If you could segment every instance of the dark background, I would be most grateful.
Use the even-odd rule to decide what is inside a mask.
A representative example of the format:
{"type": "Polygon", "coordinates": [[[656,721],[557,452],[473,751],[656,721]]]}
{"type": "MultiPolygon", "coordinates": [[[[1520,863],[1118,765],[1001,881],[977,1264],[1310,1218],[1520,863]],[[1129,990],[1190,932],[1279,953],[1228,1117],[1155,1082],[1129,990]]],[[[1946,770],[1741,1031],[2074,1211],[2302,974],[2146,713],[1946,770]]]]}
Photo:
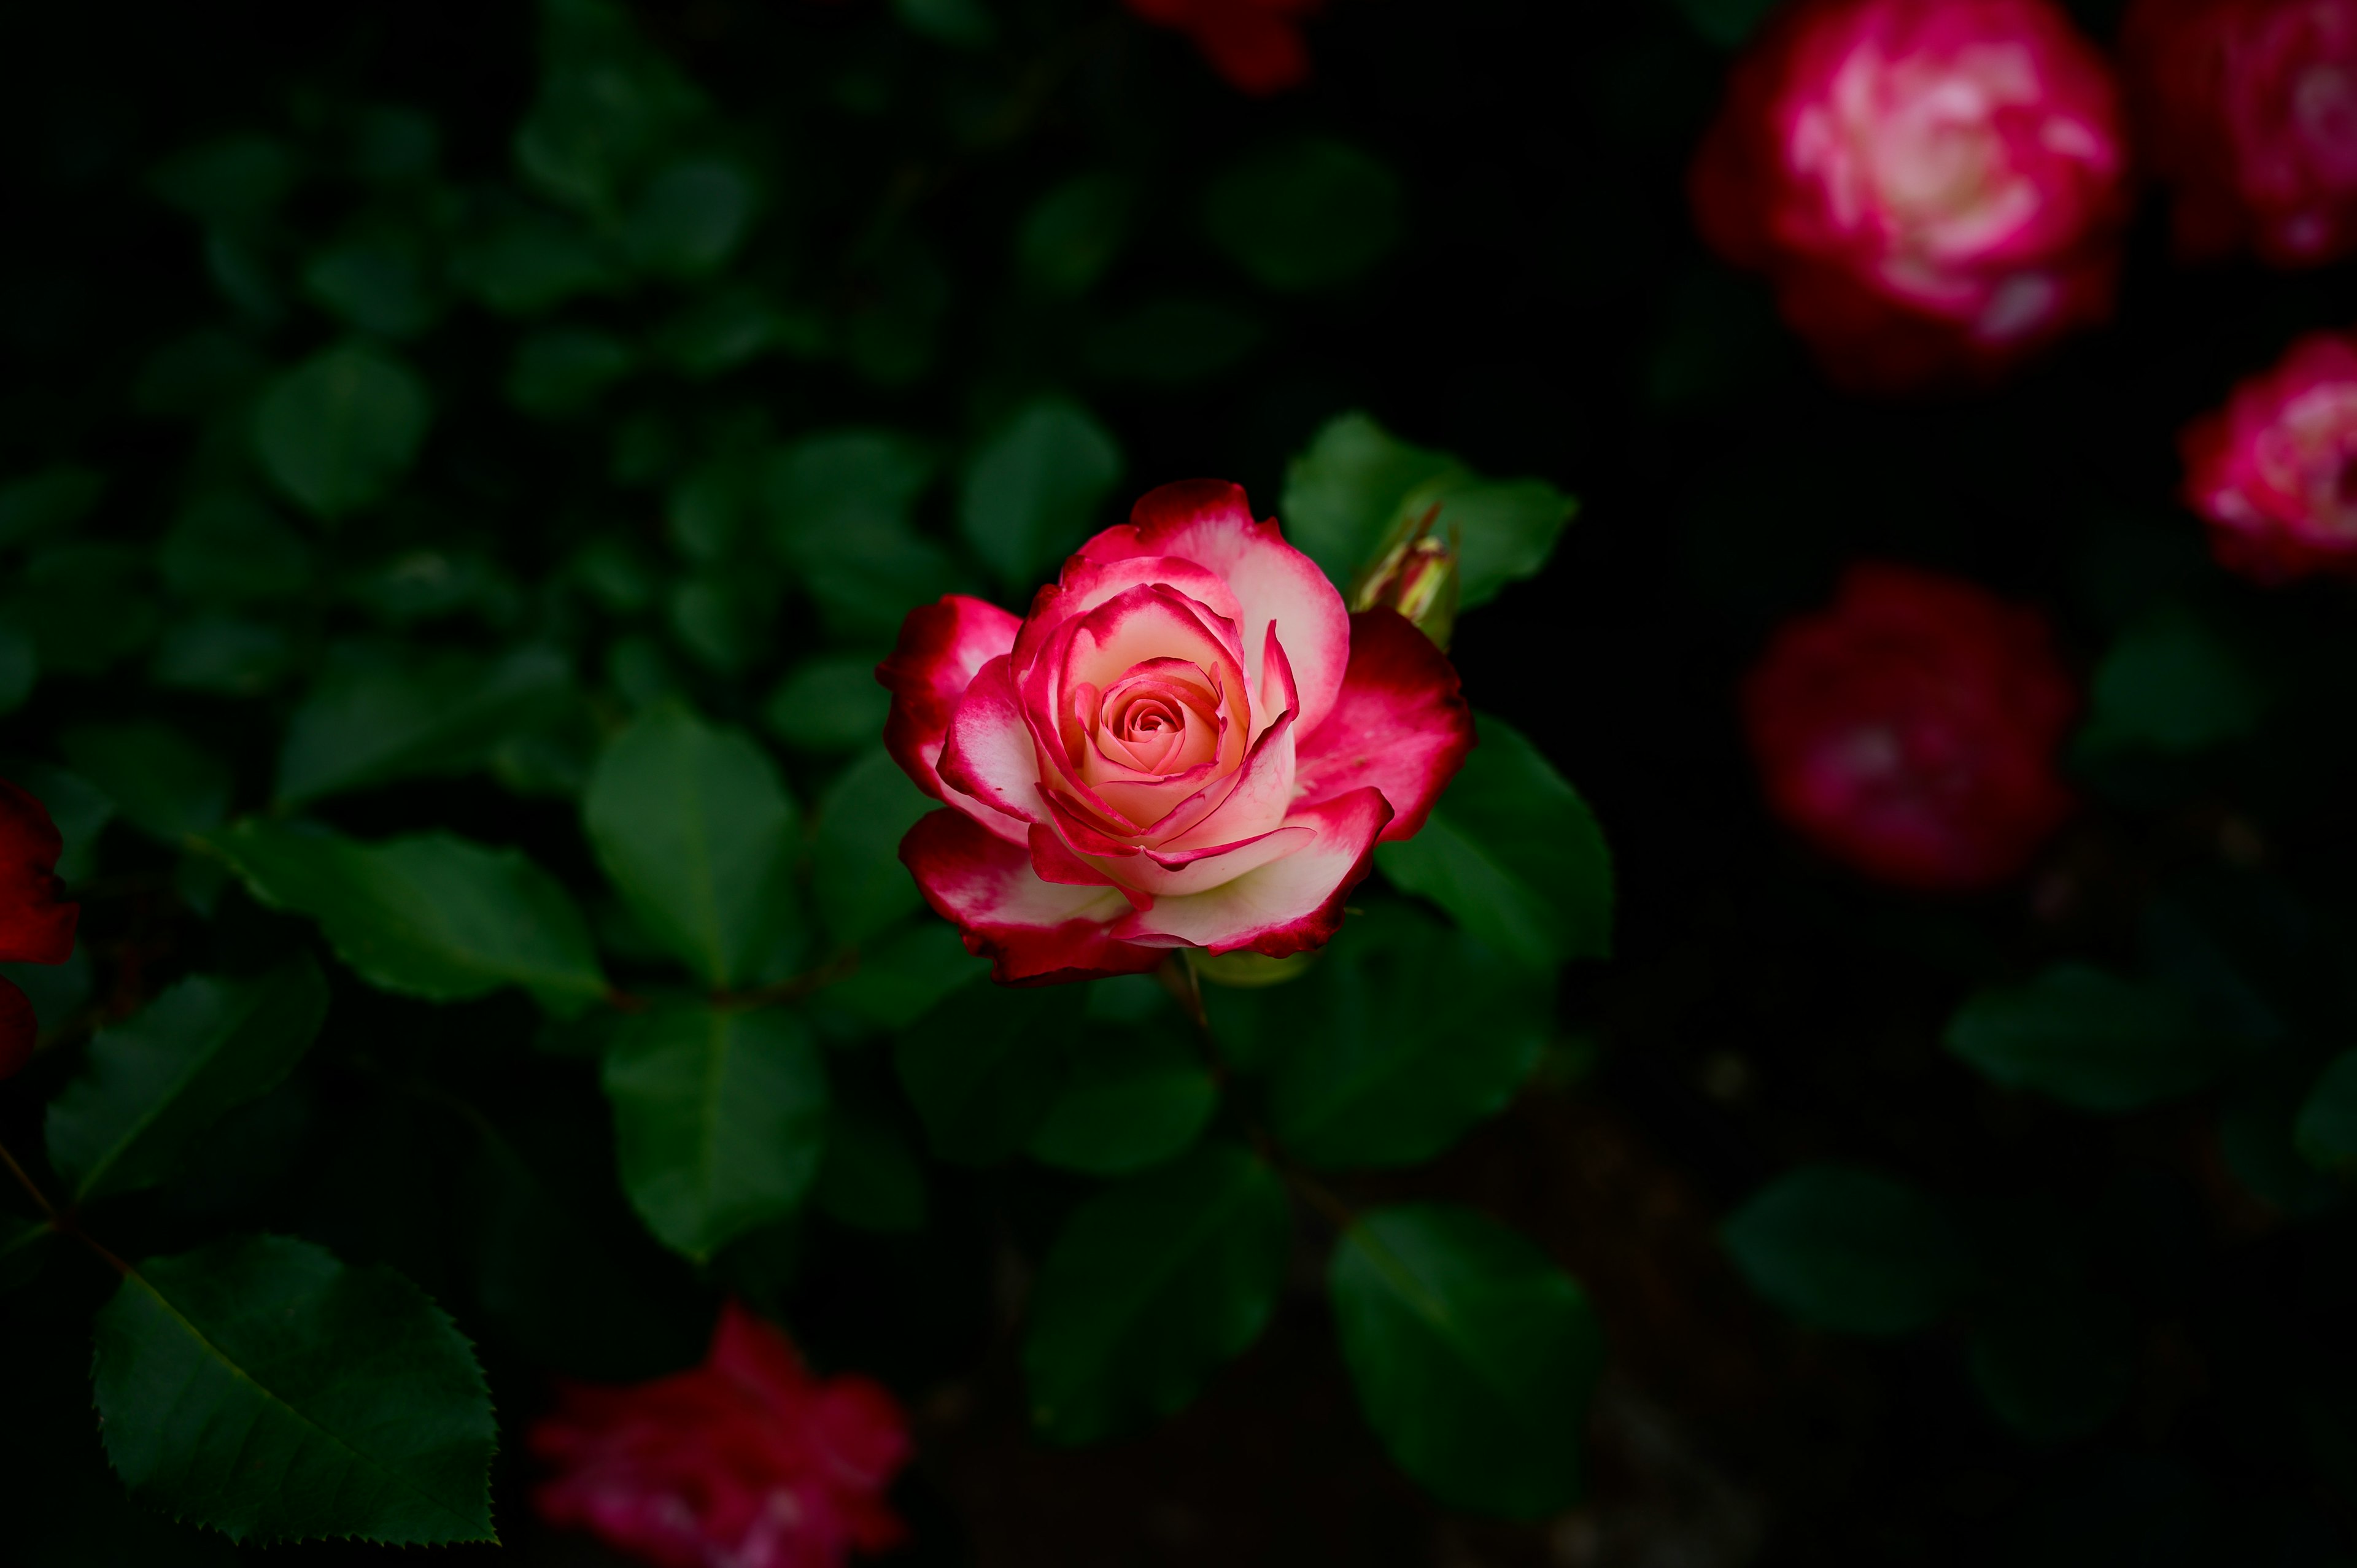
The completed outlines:
{"type": "MultiPolygon", "coordinates": [[[[1824,602],[1843,564],[1870,554],[1953,570],[2047,610],[2078,669],[2156,598],[2181,594],[2260,626],[2345,621],[2345,589],[2258,590],[2222,577],[2176,499],[2175,432],[2302,331],[2357,317],[2348,266],[2297,276],[2172,264],[2157,199],[2139,208],[2116,317],[1984,395],[1891,405],[1833,392],[1776,321],[1765,287],[1709,260],[1686,221],[1682,177],[1727,61],[1673,5],[1340,0],[1309,30],[1316,82],[1265,102],[1227,90],[1179,38],[1082,0],[1009,0],[996,47],[966,56],[910,38],[875,5],[699,0],[638,10],[747,138],[779,148],[798,275],[853,307],[895,234],[924,235],[944,290],[930,371],[887,386],[836,366],[764,361],[685,396],[758,408],[779,431],[874,420],[955,438],[1022,389],[1071,386],[1116,434],[1129,458],[1122,495],[1205,472],[1238,478],[1271,511],[1287,458],[1328,416],[1352,407],[1493,475],[1539,474],[1579,496],[1583,510],[1547,572],[1464,622],[1453,650],[1475,702],[1528,733],[1596,807],[1620,867],[1619,958],[1574,978],[1566,1024],[1588,1043],[1439,1167],[1384,1185],[1480,1201],[1542,1241],[1598,1298],[1617,1355],[1596,1414],[1593,1506],[1546,1526],[1506,1527],[1445,1515],[1389,1468],[1354,1412],[1312,1279],[1198,1407],[1157,1431],[1092,1452],[1046,1451],[1028,1437],[1004,1299],[1029,1240],[1022,1217],[1065,1201],[1048,1176],[1004,1175],[922,1256],[851,1240],[802,1262],[788,1316],[823,1362],[876,1368],[913,1396],[920,1437],[910,1560],[1016,1564],[1502,1564],[2321,1563],[2346,1561],[2357,1487],[2348,1222],[2292,1224],[2225,1168],[2205,1106],[2103,1122],[1992,1090],[1939,1050],[1939,1026],[1970,984],[2057,954],[2123,951],[2151,889],[2184,874],[2258,865],[2328,898],[2357,871],[2345,768],[2357,725],[2274,745],[2212,768],[2083,778],[2089,804],[2022,885],[1969,900],[1882,894],[1813,860],[1765,818],[1739,743],[1734,684],[1775,620],[1824,602]],[[2015,1438],[1975,1402],[1954,1334],[1878,1345],[1805,1334],[1752,1300],[1715,1247],[1717,1218],[1776,1172],[1813,1156],[1854,1159],[1908,1175],[2015,1234],[2031,1215],[2070,1215],[2090,1268],[2133,1302],[2139,1332],[2135,1394],[2094,1437],[2045,1448],[2015,1438]],[[1350,138],[1396,170],[1406,195],[1405,239],[1366,278],[1303,296],[1262,295],[1204,241],[1195,202],[1209,170],[1271,138],[1303,130],[1350,138]],[[1011,226],[1054,178],[1107,164],[1141,180],[1141,221],[1091,302],[1042,305],[1008,281],[1011,226]],[[1228,301],[1259,325],[1259,343],[1232,365],[1170,385],[1092,370],[1085,317],[1173,288],[1228,301]]],[[[158,159],[209,134],[258,128],[298,141],[339,99],[401,101],[431,111],[447,181],[500,180],[536,76],[533,18],[523,5],[83,1],[0,16],[0,474],[73,456],[115,477],[104,526],[138,536],[167,503],[187,432],[126,413],[126,393],[158,343],[222,312],[189,227],[142,186],[158,159]]],[[[426,482],[524,573],[550,570],[576,529],[646,506],[610,477],[611,424],[541,427],[499,405],[503,339],[446,327],[412,351],[440,401],[426,482]]],[[[346,817],[371,831],[453,820],[578,861],[564,813],[431,785],[346,817]]],[[[81,1373],[68,1312],[18,1308],[5,1357],[26,1390],[81,1373]]],[[[586,1543],[533,1540],[515,1455],[502,1459],[502,1525],[526,1561],[593,1561],[586,1543]]],[[[544,1121],[567,1110],[556,1075],[483,1072],[483,1096],[544,1121]]],[[[694,1352],[689,1317],[667,1302],[634,1352],[657,1369],[694,1352]]],[[[492,1347],[505,1431],[517,1432],[538,1373],[492,1347]]],[[[333,335],[296,314],[263,332],[288,358],[333,335]]],[[[425,1010],[371,999],[386,1036],[425,1028],[425,1010]]],[[[354,1253],[401,1254],[370,1220],[337,1225],[354,1253]]],[[[2107,38],[2116,7],[2095,4],[2080,19],[2107,38]]],[[[429,1175],[425,1210],[466,1200],[429,1175]]]]}

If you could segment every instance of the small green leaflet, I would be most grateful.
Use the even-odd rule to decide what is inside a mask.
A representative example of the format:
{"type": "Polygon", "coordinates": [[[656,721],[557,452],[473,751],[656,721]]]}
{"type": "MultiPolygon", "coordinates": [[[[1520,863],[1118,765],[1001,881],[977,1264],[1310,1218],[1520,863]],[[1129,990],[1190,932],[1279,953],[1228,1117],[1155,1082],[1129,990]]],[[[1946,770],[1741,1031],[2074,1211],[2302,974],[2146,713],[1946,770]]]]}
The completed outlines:
{"type": "Polygon", "coordinates": [[[897,852],[909,829],[937,804],[916,789],[888,753],[877,746],[845,768],[830,788],[822,804],[813,852],[813,894],[833,939],[843,944],[864,944],[922,907],[922,897],[897,852]]]}
{"type": "Polygon", "coordinates": [[[384,989],[436,1001],[463,1001],[512,983],[526,988],[550,1012],[570,1017],[608,993],[587,925],[560,884],[518,851],[490,849],[445,833],[422,834],[370,844],[321,830],[249,819],[233,824],[205,842],[226,859],[261,902],[317,918],[338,955],[365,980],[384,989]]]}
{"type": "Polygon", "coordinates": [[[332,521],[382,498],[413,464],[431,417],[432,404],[426,387],[406,365],[377,349],[358,343],[328,349],[279,378],[265,391],[256,410],[253,439],[264,469],[286,494],[316,516],[332,521]]]}
{"type": "Polygon", "coordinates": [[[1607,843],[1583,800],[1525,737],[1499,719],[1480,715],[1476,746],[1416,837],[1378,846],[1376,863],[1391,881],[1439,905],[1462,929],[1501,952],[1534,967],[1609,955],[1614,904],[1612,865],[1607,843]]]}
{"type": "Polygon", "coordinates": [[[1136,1023],[1091,1026],[1068,1053],[1065,1079],[1027,1145],[1030,1155],[1045,1164],[1104,1176],[1125,1175],[1157,1164],[1183,1151],[1201,1133],[1217,1107],[1220,1093],[1189,1033],[1192,1028],[1168,1008],[1162,1015],[1136,1023]]]}
{"type": "Polygon", "coordinates": [[[614,1110],[623,1184],[641,1218],[664,1244],[701,1261],[729,1240],[790,1214],[798,1207],[820,1168],[827,1137],[829,1092],[825,1067],[799,1018],[782,1008],[734,1012],[688,1005],[661,1007],[630,1020],[604,1060],[603,1084],[614,1110]]]}
{"type": "Polygon", "coordinates": [[[561,654],[544,648],[525,648],[494,662],[457,652],[414,660],[361,647],[338,650],[293,716],[278,760],[275,797],[282,806],[304,803],[347,790],[418,775],[456,772],[480,766],[500,741],[554,714],[571,690],[570,665],[561,654]]]}
{"type": "Polygon", "coordinates": [[[1578,1286],[1533,1244],[1482,1214],[1439,1205],[1419,1205],[1368,1211],[1343,1233],[1328,1274],[1343,1354],[1369,1421],[1399,1466],[1448,1503],[1487,1513],[1531,1519],[1577,1502],[1582,1489],[1582,1434],[1604,1352],[1593,1311],[1578,1286]]]}
{"type": "Polygon", "coordinates": [[[674,701],[658,703],[608,745],[591,778],[583,805],[586,827],[599,862],[651,938],[688,964],[711,986],[729,988],[754,977],[794,935],[800,923],[791,878],[798,841],[798,815],[768,756],[741,732],[712,728],[674,701]]]}
{"type": "Polygon", "coordinates": [[[2062,963],[2048,969],[2027,985],[1987,987],[1975,993],[1950,1020],[1944,1039],[1948,1049],[2001,1085],[2041,1092],[2081,1110],[2114,1113],[2131,1112],[2207,1087],[2231,1067],[2239,1054],[2232,1043],[2205,1029],[2188,1002],[2165,987],[2132,982],[2081,963],[2062,963]]]}
{"type": "Polygon", "coordinates": [[[1189,1402],[1212,1370],[1249,1348],[1260,1337],[1281,1290],[1292,1233],[1285,1187],[1274,1174],[1243,1149],[1210,1146],[1097,1197],[1074,1212],[1041,1268],[1023,1356],[1035,1427],[1058,1443],[1084,1443],[1174,1412],[1189,1402]]]}
{"type": "Polygon", "coordinates": [[[955,1165],[994,1165],[1026,1148],[1048,1114],[1063,1085],[1065,1052],[1081,1032],[1082,987],[1017,989],[986,986],[970,994],[954,994],[904,1030],[895,1043],[895,1063],[903,1087],[923,1123],[934,1155],[955,1165]]]}
{"type": "Polygon", "coordinates": [[[48,1107],[47,1137],[51,1162],[70,1186],[74,1204],[160,1182],[189,1144],[222,1114],[272,1089],[288,1073],[314,1040],[329,1001],[327,983],[310,957],[303,955],[260,979],[240,981],[201,975],[181,981],[136,1016],[100,1031],[89,1047],[86,1069],[48,1107]]]}
{"type": "Polygon", "coordinates": [[[350,1537],[399,1545],[494,1541],[487,1476],[497,1436],[488,1390],[470,1348],[435,1303],[404,1278],[382,1267],[349,1268],[318,1246],[280,1237],[236,1237],[180,1256],[147,1260],[126,1277],[96,1318],[93,1384],[109,1459],[134,1495],[179,1520],[217,1529],[234,1541],[265,1542],[350,1537]]]}
{"type": "Polygon", "coordinates": [[[1028,403],[977,452],[965,473],[960,500],[960,525],[965,539],[1005,586],[1020,595],[1053,573],[1054,564],[1083,541],[1098,508],[1121,475],[1124,458],[1110,435],[1081,405],[1052,396],[1028,403]]]}
{"type": "Polygon", "coordinates": [[[1857,1334],[1898,1335],[1923,1327],[1942,1317],[1973,1279],[1975,1264],[1961,1235],[1936,1203],[1910,1185],[1866,1169],[1821,1163],[1793,1170],[1749,1199],[1723,1224],[1722,1242],[1752,1287],[1791,1316],[1814,1326],[1857,1334]]]}

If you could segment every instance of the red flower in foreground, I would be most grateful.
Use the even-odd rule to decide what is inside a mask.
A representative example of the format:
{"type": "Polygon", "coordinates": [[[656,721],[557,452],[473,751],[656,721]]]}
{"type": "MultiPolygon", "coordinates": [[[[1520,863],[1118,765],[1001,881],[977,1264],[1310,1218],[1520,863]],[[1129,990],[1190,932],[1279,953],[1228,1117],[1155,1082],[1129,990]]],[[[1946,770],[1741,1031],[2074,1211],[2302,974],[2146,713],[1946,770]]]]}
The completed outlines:
{"type": "Polygon", "coordinates": [[[533,1427],[529,1445],[556,1474],[533,1493],[540,1514],[554,1525],[590,1529],[615,1548],[663,1568],[840,1568],[852,1551],[878,1552],[901,1539],[902,1527],[883,1502],[886,1487],[910,1454],[905,1417],[887,1391],[857,1376],[814,1380],[782,1332],[732,1302],[724,1306],[705,1362],[677,1374],[626,1388],[565,1386],[556,1411],[533,1427]]]}
{"type": "Polygon", "coordinates": [[[1311,67],[1298,21],[1318,10],[1323,0],[1125,0],[1128,9],[1142,19],[1186,32],[1217,73],[1240,91],[1265,96],[1307,81],[1311,67]]]}
{"type": "Polygon", "coordinates": [[[1801,0],[1771,26],[1733,74],[1727,102],[1695,165],[1690,193],[1705,236],[1731,261],[1771,274],[1783,313],[1840,380],[1881,389],[1986,375],[2075,324],[2107,315],[2115,277],[2126,159],[2114,87],[2104,61],[2047,0],[1801,0]]]}
{"type": "Polygon", "coordinates": [[[1340,925],[1347,894],[1368,872],[1375,843],[1414,835],[1472,743],[1472,725],[1452,665],[1422,632],[1388,607],[1351,614],[1316,564],[1285,542],[1275,520],[1255,523],[1239,486],[1207,479],[1161,487],[1137,502],[1131,521],[1094,536],[1035,597],[1026,619],[957,595],[912,611],[877,677],[894,694],[885,743],[919,786],[948,807],[918,822],[900,852],[933,908],[960,926],[969,950],[992,957],[1001,983],[1042,983],[1152,970],[1170,949],[1248,950],[1279,958],[1323,944],[1340,925]]]}
{"type": "Polygon", "coordinates": [[[2053,651],[2042,618],[1965,582],[1893,564],[1859,564],[1849,571],[1831,608],[1783,625],[1743,687],[1744,717],[1770,802],[1780,817],[1829,854],[1879,880],[1928,890],[1965,890],[2000,883],[2019,872],[2072,805],[2053,759],[2076,708],[2074,688],[2053,651]]]}
{"type": "MultiPolygon", "coordinates": [[[[70,957],[80,907],[61,900],[62,886],[53,871],[61,849],[60,836],[41,801],[14,784],[0,779],[0,961],[58,964],[70,957]]],[[[29,1000],[14,983],[0,979],[0,1079],[16,1074],[31,1056],[38,1024],[29,1000]]]]}
{"type": "Polygon", "coordinates": [[[2138,0],[2123,34],[2131,83],[2153,164],[2175,188],[2174,226],[2180,251],[2200,259],[2249,247],[2275,264],[2292,266],[2327,262],[2357,250],[2357,0],[2138,0]]]}
{"type": "Polygon", "coordinates": [[[2225,408],[2191,423],[2181,436],[2188,502],[2210,522],[2213,552],[2222,564],[2263,582],[2276,583],[2317,572],[2357,573],[2357,338],[2317,333],[2299,340],[2272,370],[2239,383],[2225,408]]]}

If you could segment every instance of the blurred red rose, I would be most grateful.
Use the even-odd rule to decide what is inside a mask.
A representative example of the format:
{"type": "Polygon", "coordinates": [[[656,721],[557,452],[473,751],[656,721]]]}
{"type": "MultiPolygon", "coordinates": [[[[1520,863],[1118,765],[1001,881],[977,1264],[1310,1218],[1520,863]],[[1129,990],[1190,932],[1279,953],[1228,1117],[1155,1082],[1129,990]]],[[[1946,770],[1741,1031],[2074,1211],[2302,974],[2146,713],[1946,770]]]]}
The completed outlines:
{"type": "Polygon", "coordinates": [[[2327,262],[2357,250],[2357,0],[2137,0],[2123,31],[2132,96],[2151,162],[2175,189],[2174,228],[2180,252],[2199,260],[2249,247],[2272,263],[2292,266],[2327,262]]]}
{"type": "Polygon", "coordinates": [[[2190,424],[2181,438],[2188,502],[2209,521],[2213,552],[2223,565],[2263,582],[2276,583],[2321,571],[2357,575],[2357,338],[2319,332],[2298,340],[2273,369],[2237,384],[2225,408],[2190,424]]]}
{"type": "MultiPolygon", "coordinates": [[[[41,801],[6,780],[0,780],[0,961],[58,964],[71,956],[80,906],[61,900],[62,886],[53,872],[61,849],[60,836],[41,801]]],[[[0,1079],[16,1073],[30,1057],[38,1029],[32,1004],[15,984],[0,979],[0,1079]]]]}
{"type": "Polygon", "coordinates": [[[1831,608],[1780,628],[1742,691],[1747,730],[1770,804],[1780,817],[1830,855],[1878,880],[1927,890],[1966,890],[1998,884],[2018,873],[2072,806],[2053,759],[2076,709],[2075,688],[2052,650],[2044,620],[1966,582],[1894,564],[1852,566],[1831,608]]]}
{"type": "Polygon", "coordinates": [[[1814,345],[1830,373],[1850,384],[1886,389],[1984,377],[2069,328],[2108,314],[2125,206],[2126,150],[2114,84],[2104,60],[2047,0],[1803,0],[1781,14],[1732,74],[1727,99],[1691,172],[1690,193],[1705,237],[1731,261],[1771,274],[1787,320],[1814,345]]]}
{"type": "Polygon", "coordinates": [[[613,1547],[663,1568],[840,1568],[852,1551],[877,1552],[900,1540],[903,1527],[883,1502],[886,1487],[910,1454],[905,1416],[887,1391],[857,1376],[814,1380],[784,1334],[732,1302],[724,1307],[705,1362],[681,1373],[625,1388],[565,1386],[557,1410],[533,1427],[529,1446],[555,1474],[533,1493],[538,1510],[552,1524],[592,1530],[613,1547]]]}
{"type": "Polygon", "coordinates": [[[1218,74],[1240,91],[1265,96],[1303,83],[1310,75],[1310,62],[1298,21],[1320,9],[1323,0],[1125,0],[1128,9],[1142,19],[1186,32],[1218,74]]]}

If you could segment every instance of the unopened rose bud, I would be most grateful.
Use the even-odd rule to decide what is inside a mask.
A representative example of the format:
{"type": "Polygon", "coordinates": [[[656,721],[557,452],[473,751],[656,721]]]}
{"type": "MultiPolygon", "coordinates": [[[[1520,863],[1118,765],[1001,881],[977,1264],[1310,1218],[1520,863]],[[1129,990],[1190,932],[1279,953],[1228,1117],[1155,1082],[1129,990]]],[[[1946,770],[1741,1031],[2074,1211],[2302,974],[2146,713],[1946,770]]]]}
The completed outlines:
{"type": "Polygon", "coordinates": [[[1389,544],[1361,578],[1351,597],[1353,611],[1383,606],[1394,608],[1444,649],[1448,646],[1458,604],[1458,540],[1454,529],[1447,541],[1431,532],[1442,509],[1437,501],[1424,513],[1402,523],[1389,544]]]}

